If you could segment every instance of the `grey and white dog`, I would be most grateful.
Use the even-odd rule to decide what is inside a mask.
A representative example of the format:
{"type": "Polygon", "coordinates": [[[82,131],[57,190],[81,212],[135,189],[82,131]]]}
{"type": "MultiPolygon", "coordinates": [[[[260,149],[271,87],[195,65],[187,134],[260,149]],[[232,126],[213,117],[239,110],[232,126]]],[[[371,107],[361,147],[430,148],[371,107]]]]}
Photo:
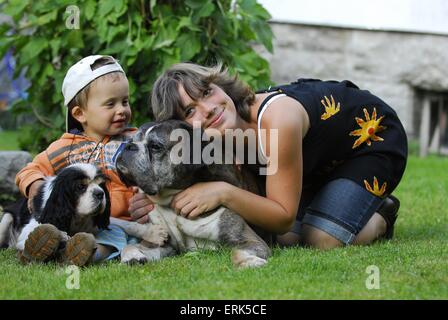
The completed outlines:
{"type": "Polygon", "coordinates": [[[194,164],[192,162],[175,164],[170,158],[170,153],[173,147],[179,143],[190,144],[183,146],[192,150],[192,141],[171,141],[170,136],[172,131],[176,129],[184,129],[192,138],[193,128],[184,122],[176,120],[171,120],[143,125],[132,141],[126,145],[124,149],[117,158],[116,166],[122,179],[127,185],[138,186],[142,192],[146,193],[155,204],[155,209],[149,213],[151,222],[147,225],[115,219],[110,222],[120,225],[128,234],[144,239],[140,244],[127,246],[123,251],[121,256],[122,262],[127,263],[153,261],[178,253],[203,248],[215,248],[217,244],[224,244],[232,247],[232,262],[239,267],[257,267],[266,264],[271,252],[267,244],[239,215],[224,207],[220,207],[195,219],[188,219],[176,214],[169,205],[175,194],[198,182],[215,181],[225,181],[242,188],[248,189],[243,174],[234,165],[218,164],[205,165],[204,163],[194,164]]]}

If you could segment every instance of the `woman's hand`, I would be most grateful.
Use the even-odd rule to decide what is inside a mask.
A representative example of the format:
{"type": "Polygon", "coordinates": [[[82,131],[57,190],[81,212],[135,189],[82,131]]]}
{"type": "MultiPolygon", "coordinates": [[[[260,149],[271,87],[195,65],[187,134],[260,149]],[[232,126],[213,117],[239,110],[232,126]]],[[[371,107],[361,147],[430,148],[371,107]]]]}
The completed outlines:
{"type": "Polygon", "coordinates": [[[149,222],[149,218],[148,213],[155,208],[153,204],[146,194],[142,193],[138,193],[138,188],[134,187],[133,190],[136,194],[129,200],[129,208],[128,210],[132,219],[137,222],[143,224],[149,222]]]}
{"type": "Polygon", "coordinates": [[[226,182],[213,182],[197,183],[176,195],[171,202],[171,207],[179,214],[186,218],[193,219],[204,213],[212,210],[223,204],[223,200],[226,190],[226,182]]]}

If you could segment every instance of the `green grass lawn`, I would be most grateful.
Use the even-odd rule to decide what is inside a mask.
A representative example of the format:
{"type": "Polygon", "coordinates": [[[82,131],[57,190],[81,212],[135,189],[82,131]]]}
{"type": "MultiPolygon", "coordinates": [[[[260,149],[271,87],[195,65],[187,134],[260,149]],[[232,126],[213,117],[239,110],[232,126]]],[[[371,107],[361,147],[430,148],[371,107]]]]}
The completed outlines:
{"type": "Polygon", "coordinates": [[[17,142],[18,136],[18,131],[14,131],[4,130],[5,131],[0,131],[0,151],[3,150],[17,150],[19,149],[18,140],[17,142]]]}
{"type": "Polygon", "coordinates": [[[66,281],[71,279],[65,268],[54,264],[23,266],[18,263],[12,250],[0,250],[0,299],[448,299],[448,249],[447,245],[448,227],[448,159],[433,157],[423,160],[411,156],[403,181],[395,193],[400,198],[402,205],[393,240],[364,247],[348,247],[326,251],[301,248],[287,249],[275,249],[268,265],[260,269],[248,270],[235,270],[229,258],[230,251],[226,249],[215,252],[197,252],[166,259],[160,262],[139,266],[127,266],[112,262],[82,269],[80,273],[79,290],[66,289],[66,281]],[[380,289],[366,289],[367,272],[366,268],[372,265],[379,267],[380,289]]]}

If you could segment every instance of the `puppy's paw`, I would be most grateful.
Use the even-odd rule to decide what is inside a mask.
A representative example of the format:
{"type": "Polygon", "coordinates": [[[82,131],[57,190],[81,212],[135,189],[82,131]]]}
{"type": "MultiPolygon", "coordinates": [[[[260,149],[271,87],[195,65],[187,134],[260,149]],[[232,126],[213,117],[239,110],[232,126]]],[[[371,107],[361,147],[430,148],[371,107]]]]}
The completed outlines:
{"type": "Polygon", "coordinates": [[[70,240],[70,237],[66,232],[60,231],[61,233],[61,241],[62,241],[66,242],[70,240]]]}
{"type": "Polygon", "coordinates": [[[150,223],[142,239],[154,245],[159,246],[159,247],[164,245],[167,241],[169,237],[169,235],[168,231],[165,226],[163,226],[160,224],[154,224],[150,223]]]}

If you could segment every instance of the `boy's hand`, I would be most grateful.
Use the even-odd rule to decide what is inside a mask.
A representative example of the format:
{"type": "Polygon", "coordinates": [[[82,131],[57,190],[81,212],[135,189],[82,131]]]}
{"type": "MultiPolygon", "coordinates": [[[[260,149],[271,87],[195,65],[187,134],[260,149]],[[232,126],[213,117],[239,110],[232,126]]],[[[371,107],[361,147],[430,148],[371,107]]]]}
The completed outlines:
{"type": "MultiPolygon", "coordinates": [[[[137,193],[129,200],[129,208],[128,210],[132,219],[137,222],[143,224],[149,222],[149,218],[148,213],[153,210],[154,206],[152,202],[151,202],[146,194],[142,193],[137,193]]],[[[138,192],[138,188],[134,187],[133,190],[134,192],[138,192]]]]}
{"type": "Polygon", "coordinates": [[[28,210],[32,213],[34,209],[32,204],[34,196],[36,195],[38,191],[40,186],[44,183],[44,180],[36,180],[36,181],[32,183],[29,187],[28,197],[28,201],[27,206],[28,204],[28,210]]]}

